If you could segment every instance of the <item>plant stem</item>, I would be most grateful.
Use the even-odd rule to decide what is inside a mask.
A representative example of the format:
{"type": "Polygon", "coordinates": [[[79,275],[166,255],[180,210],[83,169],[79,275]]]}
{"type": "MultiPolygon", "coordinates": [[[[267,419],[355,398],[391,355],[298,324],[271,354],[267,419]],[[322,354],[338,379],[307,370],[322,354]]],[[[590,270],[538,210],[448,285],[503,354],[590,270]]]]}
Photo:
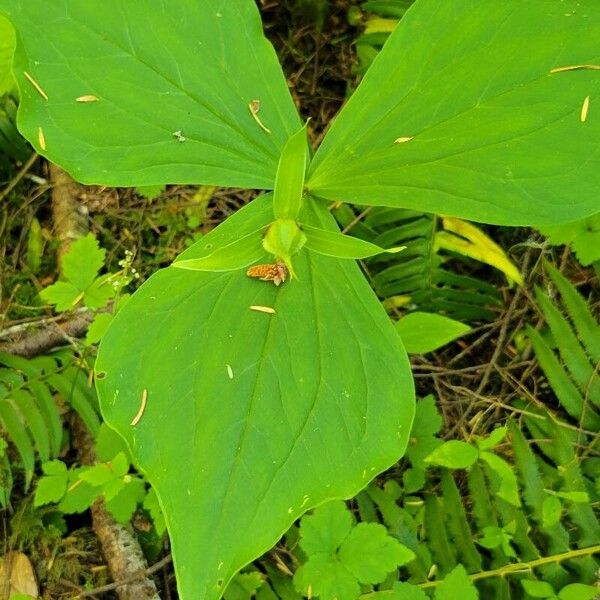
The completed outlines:
{"type": "MultiPolygon", "coordinates": [[[[496,569],[472,574],[467,577],[472,581],[494,577],[503,577],[515,573],[527,572],[550,563],[555,563],[590,555],[600,553],[600,545],[596,545],[590,547],[573,550],[566,552],[537,559],[527,562],[512,563],[496,569]]],[[[380,598],[388,594],[394,594],[393,590],[387,590],[383,591],[371,592],[360,596],[360,600],[367,600],[372,597],[380,598]]],[[[437,580],[414,585],[419,588],[422,589],[434,588],[443,583],[443,580],[437,580]]]]}
{"type": "MultiPolygon", "coordinates": [[[[503,577],[510,574],[529,571],[547,564],[561,562],[572,559],[590,555],[600,553],[600,545],[596,545],[590,547],[578,549],[529,561],[509,564],[493,570],[476,573],[469,575],[470,580],[473,581],[494,577],[503,577]]],[[[430,588],[438,586],[443,580],[439,580],[416,585],[421,589],[430,588]]]]}

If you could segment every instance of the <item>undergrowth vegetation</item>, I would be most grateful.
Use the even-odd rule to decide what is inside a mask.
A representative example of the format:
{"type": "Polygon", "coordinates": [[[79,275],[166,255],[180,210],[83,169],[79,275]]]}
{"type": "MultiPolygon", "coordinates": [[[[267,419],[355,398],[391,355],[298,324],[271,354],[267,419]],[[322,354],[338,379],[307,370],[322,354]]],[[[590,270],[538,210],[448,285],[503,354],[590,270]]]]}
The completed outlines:
{"type": "Polygon", "coordinates": [[[590,40],[580,49],[579,15],[594,33],[600,31],[600,13],[590,0],[550,10],[547,0],[491,6],[479,0],[460,3],[465,44],[451,13],[433,0],[303,1],[259,4],[266,40],[253,2],[244,0],[218,9],[176,0],[167,15],[153,0],[138,4],[61,1],[51,7],[0,0],[9,22],[0,16],[0,503],[4,541],[0,559],[0,600],[87,598],[215,600],[464,600],[595,599],[600,593],[600,453],[600,209],[595,151],[598,55],[590,40]],[[502,53],[528,53],[533,62],[508,68],[502,53]],[[46,11],[53,28],[32,28],[34,11],[46,11]],[[471,69],[489,60],[498,78],[486,78],[471,69]],[[445,55],[430,54],[427,35],[442,43],[445,55]],[[501,158],[487,151],[486,127],[501,158]],[[566,10],[575,25],[556,25],[566,10]],[[499,40],[479,49],[496,29],[499,40]],[[476,97],[480,112],[464,107],[476,97]],[[539,26],[520,27],[530,16],[539,26]],[[559,59],[551,43],[563,44],[559,59]]]}

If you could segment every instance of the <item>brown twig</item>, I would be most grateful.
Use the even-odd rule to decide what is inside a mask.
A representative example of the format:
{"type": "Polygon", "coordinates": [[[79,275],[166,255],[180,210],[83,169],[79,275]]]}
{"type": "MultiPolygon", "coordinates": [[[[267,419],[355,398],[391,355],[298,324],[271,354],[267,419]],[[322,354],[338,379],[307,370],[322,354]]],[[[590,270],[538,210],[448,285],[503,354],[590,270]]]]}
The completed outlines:
{"type": "Polygon", "coordinates": [[[23,335],[12,341],[0,343],[0,351],[29,358],[48,352],[59,346],[63,346],[68,343],[74,338],[82,337],[86,332],[94,314],[90,311],[85,311],[62,322],[50,320],[44,322],[44,327],[23,335]]]}
{"type": "Polygon", "coordinates": [[[0,193],[0,202],[10,193],[27,173],[31,168],[34,164],[39,156],[35,151],[19,171],[8,184],[0,193]]]}
{"type": "MultiPolygon", "coordinates": [[[[111,583],[88,590],[83,591],[75,597],[78,600],[82,598],[89,598],[95,595],[115,590],[121,586],[135,582],[135,579],[131,578],[129,579],[111,583]]],[[[152,575],[164,567],[172,562],[172,557],[170,553],[162,559],[146,569],[143,573],[144,578],[152,575]]]]}

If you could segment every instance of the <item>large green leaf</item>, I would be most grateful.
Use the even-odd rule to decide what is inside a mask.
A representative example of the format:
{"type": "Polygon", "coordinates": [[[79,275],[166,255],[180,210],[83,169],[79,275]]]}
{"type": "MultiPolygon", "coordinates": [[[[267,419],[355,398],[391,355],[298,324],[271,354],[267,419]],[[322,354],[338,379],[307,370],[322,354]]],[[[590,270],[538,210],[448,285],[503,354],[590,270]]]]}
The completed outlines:
{"type": "Polygon", "coordinates": [[[9,91],[14,87],[14,82],[11,71],[12,58],[14,50],[15,40],[14,30],[8,21],[0,16],[0,95],[9,91]]]}
{"type": "Polygon", "coordinates": [[[528,224],[572,220],[597,212],[600,181],[600,70],[583,68],[550,73],[551,69],[581,65],[600,66],[600,4],[594,0],[506,0],[498,3],[485,0],[418,0],[403,18],[325,138],[312,163],[307,185],[316,196],[371,205],[396,206],[502,224],[528,224]],[[581,109],[587,96],[590,100],[588,116],[582,123],[581,109]]]}
{"type": "MultiPolygon", "coordinates": [[[[156,488],[169,525],[181,597],[186,600],[217,599],[235,571],[271,547],[298,515],[328,499],[351,497],[377,474],[395,462],[405,449],[414,411],[412,386],[407,358],[395,330],[354,261],[340,261],[302,249],[293,259],[298,278],[279,286],[246,277],[243,271],[221,273],[165,269],[152,276],[120,311],[102,342],[96,367],[102,410],[107,422],[126,438],[139,467],[156,488]],[[274,308],[274,314],[249,309],[253,306],[274,308]]],[[[268,196],[252,202],[183,254],[182,259],[197,258],[209,243],[215,248],[266,225],[272,218],[272,206],[268,196]]],[[[334,229],[333,219],[320,203],[308,202],[302,220],[316,226],[334,229]]]]}
{"type": "Polygon", "coordinates": [[[273,185],[281,147],[301,125],[273,49],[263,36],[259,14],[253,0],[216,1],[172,0],[167,3],[157,0],[52,0],[0,0],[0,10],[13,22],[19,34],[14,68],[22,99],[19,120],[20,130],[41,152],[71,172],[80,181],[114,185],[148,185],[160,183],[202,183],[218,185],[269,188],[273,185]],[[46,143],[40,143],[40,127],[46,143]],[[23,73],[30,75],[41,91],[23,73]]]}

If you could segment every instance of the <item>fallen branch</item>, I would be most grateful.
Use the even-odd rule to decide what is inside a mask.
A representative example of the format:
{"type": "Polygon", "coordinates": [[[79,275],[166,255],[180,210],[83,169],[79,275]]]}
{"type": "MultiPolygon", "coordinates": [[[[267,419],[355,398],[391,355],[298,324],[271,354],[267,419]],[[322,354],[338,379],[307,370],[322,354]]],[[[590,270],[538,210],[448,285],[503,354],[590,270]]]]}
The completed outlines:
{"type": "Polygon", "coordinates": [[[16,339],[0,343],[0,351],[29,358],[48,352],[55,348],[69,343],[75,338],[80,338],[85,334],[94,315],[91,311],[82,312],[60,323],[53,319],[43,322],[43,327],[30,331],[32,327],[40,327],[38,323],[12,331],[2,332],[1,337],[5,335],[17,335],[16,339]]]}

